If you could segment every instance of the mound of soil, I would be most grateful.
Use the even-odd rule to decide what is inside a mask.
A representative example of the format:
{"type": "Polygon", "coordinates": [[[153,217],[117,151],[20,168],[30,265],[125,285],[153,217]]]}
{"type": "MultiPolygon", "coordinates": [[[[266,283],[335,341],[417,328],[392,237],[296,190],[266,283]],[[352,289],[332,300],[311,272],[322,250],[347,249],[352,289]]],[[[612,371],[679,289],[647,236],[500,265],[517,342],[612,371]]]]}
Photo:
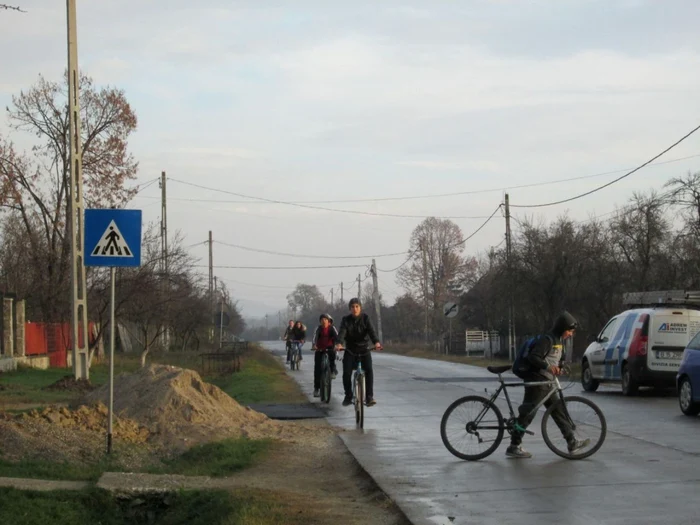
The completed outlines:
{"type": "MultiPolygon", "coordinates": [[[[203,381],[196,371],[166,365],[151,365],[134,373],[122,374],[115,378],[114,393],[115,412],[121,416],[133,420],[146,427],[170,448],[182,449],[196,443],[229,437],[269,438],[287,441],[307,440],[319,433],[319,428],[270,420],[264,415],[241,405],[217,387],[203,381]]],[[[109,391],[106,385],[86,395],[87,402],[107,402],[109,391]]]]}
{"type": "MultiPolygon", "coordinates": [[[[54,461],[81,462],[92,462],[104,455],[108,410],[102,403],[91,406],[82,406],[75,410],[69,410],[64,407],[50,407],[40,411],[35,410],[17,415],[0,414],[0,455],[3,459],[14,460],[25,458],[45,459],[54,461]]],[[[113,423],[113,434],[116,445],[146,444],[151,434],[148,429],[131,420],[115,417],[113,423]]],[[[129,453],[124,458],[129,460],[129,453]]]]}
{"type": "Polygon", "coordinates": [[[90,392],[96,388],[87,379],[75,379],[72,375],[68,375],[63,377],[63,378],[48,386],[43,388],[42,390],[55,391],[69,391],[83,393],[90,392]]]}

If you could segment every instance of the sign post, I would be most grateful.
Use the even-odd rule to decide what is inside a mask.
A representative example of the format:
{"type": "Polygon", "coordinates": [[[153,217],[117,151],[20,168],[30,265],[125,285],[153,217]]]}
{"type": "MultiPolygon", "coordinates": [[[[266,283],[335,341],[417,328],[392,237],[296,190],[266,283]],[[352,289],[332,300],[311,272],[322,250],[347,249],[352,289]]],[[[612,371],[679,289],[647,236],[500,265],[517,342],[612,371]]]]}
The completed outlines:
{"type": "Polygon", "coordinates": [[[114,357],[116,328],[115,313],[115,295],[116,267],[138,267],[141,263],[141,240],[142,214],[141,210],[101,209],[85,209],[85,266],[102,267],[110,267],[110,341],[109,376],[109,394],[107,444],[107,453],[112,453],[114,379],[114,357]]]}
{"type": "Polygon", "coordinates": [[[448,355],[451,349],[452,339],[452,319],[457,316],[459,309],[458,305],[453,302],[446,302],[443,308],[444,315],[449,319],[449,340],[448,349],[446,353],[448,355]]]}

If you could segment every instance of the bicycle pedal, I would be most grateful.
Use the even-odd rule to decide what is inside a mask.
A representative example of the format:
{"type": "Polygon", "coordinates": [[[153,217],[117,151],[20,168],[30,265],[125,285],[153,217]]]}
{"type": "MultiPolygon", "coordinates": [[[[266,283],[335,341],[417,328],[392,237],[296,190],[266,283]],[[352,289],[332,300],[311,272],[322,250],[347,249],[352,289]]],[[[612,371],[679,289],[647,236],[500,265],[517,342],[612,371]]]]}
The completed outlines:
{"type": "Polygon", "coordinates": [[[527,430],[525,430],[525,433],[532,436],[535,436],[535,433],[531,431],[527,430]]]}

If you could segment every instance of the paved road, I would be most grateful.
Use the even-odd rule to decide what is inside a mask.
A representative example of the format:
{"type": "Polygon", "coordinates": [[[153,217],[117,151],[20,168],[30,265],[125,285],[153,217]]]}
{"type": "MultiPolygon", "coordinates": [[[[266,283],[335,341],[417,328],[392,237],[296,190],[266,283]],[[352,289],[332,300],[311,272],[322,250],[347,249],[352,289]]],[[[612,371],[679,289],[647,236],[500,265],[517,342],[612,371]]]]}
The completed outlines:
{"type": "MultiPolygon", "coordinates": [[[[343,434],[344,441],[361,464],[417,525],[449,525],[453,524],[518,525],[561,523],[571,525],[696,524],[700,515],[700,418],[692,419],[680,414],[675,396],[647,393],[639,398],[623,398],[616,387],[588,395],[602,408],[608,421],[608,435],[603,448],[589,460],[568,461],[555,456],[544,444],[539,433],[539,420],[532,425],[538,436],[526,436],[525,445],[536,456],[529,460],[509,460],[504,457],[505,444],[490,457],[479,462],[463,462],[454,457],[444,448],[439,435],[440,419],[447,406],[458,397],[496,388],[495,382],[474,380],[491,376],[485,369],[464,365],[385,354],[375,354],[375,394],[379,405],[366,410],[365,431],[355,430],[353,409],[341,407],[342,386],[339,377],[335,382],[329,422],[353,430],[343,434]]],[[[311,397],[312,388],[312,362],[310,352],[306,351],[306,358],[300,372],[290,372],[311,397]]],[[[266,343],[269,349],[279,353],[280,343],[266,343]]],[[[582,395],[581,386],[575,385],[568,393],[582,395]]]]}

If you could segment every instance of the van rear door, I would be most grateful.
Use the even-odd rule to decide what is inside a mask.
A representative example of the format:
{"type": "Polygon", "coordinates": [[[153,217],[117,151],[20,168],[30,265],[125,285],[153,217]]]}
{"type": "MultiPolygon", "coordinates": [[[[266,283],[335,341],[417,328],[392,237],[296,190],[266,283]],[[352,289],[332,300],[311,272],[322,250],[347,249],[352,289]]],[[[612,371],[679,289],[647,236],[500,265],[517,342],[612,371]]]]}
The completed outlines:
{"type": "Polygon", "coordinates": [[[655,371],[676,372],[679,368],[683,352],[688,343],[698,330],[699,312],[682,308],[674,309],[667,308],[655,310],[651,318],[651,324],[649,332],[649,349],[647,359],[647,367],[651,370],[655,371]]]}

